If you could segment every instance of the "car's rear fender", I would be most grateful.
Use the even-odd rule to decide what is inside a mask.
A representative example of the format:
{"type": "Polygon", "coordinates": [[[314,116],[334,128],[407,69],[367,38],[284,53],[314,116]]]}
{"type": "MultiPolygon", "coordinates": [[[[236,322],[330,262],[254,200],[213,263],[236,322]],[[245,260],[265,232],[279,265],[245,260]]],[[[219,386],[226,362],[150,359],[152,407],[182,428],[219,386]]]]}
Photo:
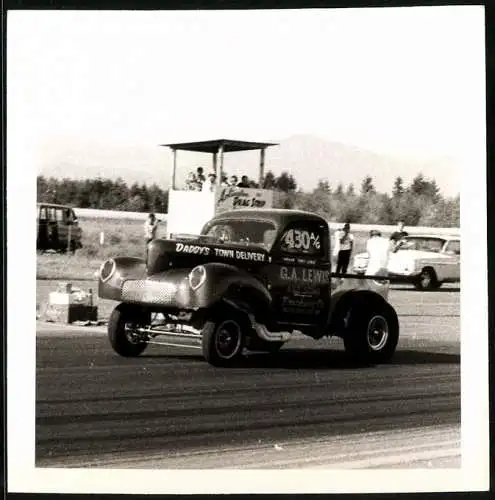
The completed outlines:
{"type": "Polygon", "coordinates": [[[345,329],[344,319],[352,306],[359,303],[369,305],[373,305],[381,306],[386,305],[391,306],[383,296],[372,290],[343,290],[332,295],[332,298],[330,312],[328,334],[342,336],[345,329]]]}
{"type": "Polygon", "coordinates": [[[115,300],[121,300],[121,288],[124,281],[130,279],[146,279],[146,263],[144,259],[136,257],[118,257],[109,259],[102,264],[98,273],[98,294],[100,298],[115,300]]]}

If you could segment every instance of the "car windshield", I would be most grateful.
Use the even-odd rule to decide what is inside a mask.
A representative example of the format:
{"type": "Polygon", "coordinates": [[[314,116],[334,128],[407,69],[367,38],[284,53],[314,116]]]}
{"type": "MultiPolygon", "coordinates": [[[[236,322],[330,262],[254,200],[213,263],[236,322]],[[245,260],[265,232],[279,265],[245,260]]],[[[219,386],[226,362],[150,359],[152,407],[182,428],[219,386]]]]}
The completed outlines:
{"type": "Polygon", "coordinates": [[[440,238],[421,238],[417,237],[413,238],[410,237],[405,239],[403,246],[400,248],[403,250],[417,250],[435,252],[440,252],[444,246],[445,240],[440,238]]]}
{"type": "Polygon", "coordinates": [[[248,245],[262,246],[267,249],[270,249],[276,238],[277,232],[276,227],[271,221],[249,220],[236,220],[232,219],[230,220],[216,221],[206,227],[201,236],[212,240],[216,242],[227,243],[240,243],[248,245]]]}

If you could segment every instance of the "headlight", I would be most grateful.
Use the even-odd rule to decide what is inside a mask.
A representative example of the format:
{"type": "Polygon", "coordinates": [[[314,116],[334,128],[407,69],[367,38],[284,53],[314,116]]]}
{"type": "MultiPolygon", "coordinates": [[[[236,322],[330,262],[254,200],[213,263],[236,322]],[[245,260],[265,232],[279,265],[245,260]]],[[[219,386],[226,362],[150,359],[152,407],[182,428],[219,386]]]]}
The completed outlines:
{"type": "Polygon", "coordinates": [[[188,276],[189,284],[192,289],[195,290],[202,286],[206,278],[206,271],[203,265],[199,265],[192,269],[188,276]]]}
{"type": "Polygon", "coordinates": [[[101,265],[99,273],[101,281],[104,282],[108,281],[114,273],[115,272],[116,264],[114,260],[115,259],[110,259],[106,261],[101,265]]]}

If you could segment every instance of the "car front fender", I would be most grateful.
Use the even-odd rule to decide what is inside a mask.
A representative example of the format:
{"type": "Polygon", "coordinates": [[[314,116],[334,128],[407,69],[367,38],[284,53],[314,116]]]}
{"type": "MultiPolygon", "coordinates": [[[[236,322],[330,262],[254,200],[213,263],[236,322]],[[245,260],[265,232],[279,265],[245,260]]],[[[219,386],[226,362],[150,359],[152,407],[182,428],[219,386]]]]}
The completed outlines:
{"type": "Polygon", "coordinates": [[[206,271],[206,277],[204,285],[198,291],[198,302],[202,308],[210,308],[221,301],[226,300],[233,302],[240,306],[249,308],[251,312],[257,316],[262,315],[269,309],[272,303],[272,298],[270,293],[263,283],[247,272],[234,266],[220,263],[211,263],[203,265],[206,271]]]}
{"type": "Polygon", "coordinates": [[[98,297],[113,300],[121,300],[121,294],[122,284],[127,280],[132,279],[136,280],[145,279],[146,275],[146,264],[145,260],[137,257],[116,257],[103,262],[98,273],[98,297]]]}
{"type": "Polygon", "coordinates": [[[385,304],[390,305],[383,295],[371,289],[356,289],[351,289],[341,290],[331,296],[332,297],[329,320],[329,326],[328,333],[339,335],[343,330],[344,324],[343,322],[346,315],[352,305],[360,302],[368,304],[385,304]]]}
{"type": "Polygon", "coordinates": [[[271,304],[271,295],[261,282],[245,271],[234,266],[220,263],[207,263],[201,266],[205,269],[205,276],[203,281],[196,289],[192,288],[189,282],[189,275],[193,268],[171,269],[149,276],[146,271],[146,264],[142,259],[130,258],[118,258],[104,262],[100,270],[99,283],[99,294],[101,298],[116,300],[176,310],[188,310],[211,309],[226,299],[239,305],[247,303],[255,314],[264,314],[271,304]]]}

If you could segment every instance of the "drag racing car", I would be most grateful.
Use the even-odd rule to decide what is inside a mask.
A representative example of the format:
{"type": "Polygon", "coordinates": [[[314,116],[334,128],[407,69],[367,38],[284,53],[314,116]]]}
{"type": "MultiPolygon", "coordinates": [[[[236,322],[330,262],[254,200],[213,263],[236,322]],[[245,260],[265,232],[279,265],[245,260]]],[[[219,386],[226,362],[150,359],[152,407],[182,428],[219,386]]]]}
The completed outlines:
{"type": "Polygon", "coordinates": [[[233,365],[246,351],[276,352],[297,333],[317,339],[327,336],[342,337],[347,352],[352,358],[367,364],[385,363],[391,359],[398,343],[399,325],[397,314],[388,301],[388,281],[354,276],[332,275],[329,228],[327,222],[316,214],[296,210],[251,208],[230,210],[217,214],[206,223],[198,235],[170,235],[165,239],[156,239],[149,244],[147,258],[121,256],[109,259],[100,266],[98,287],[99,297],[119,302],[111,314],[108,325],[108,335],[111,346],[121,357],[139,356],[150,343],[201,349],[206,361],[215,366],[233,365]]]}
{"type": "MultiPolygon", "coordinates": [[[[432,290],[437,289],[444,283],[454,283],[460,281],[460,238],[456,236],[411,235],[404,238],[400,248],[395,252],[390,254],[388,266],[388,275],[396,282],[410,283],[420,290],[432,290]]],[[[356,255],[354,259],[353,270],[357,273],[365,273],[368,261],[368,254],[364,252],[356,255]]]]}

